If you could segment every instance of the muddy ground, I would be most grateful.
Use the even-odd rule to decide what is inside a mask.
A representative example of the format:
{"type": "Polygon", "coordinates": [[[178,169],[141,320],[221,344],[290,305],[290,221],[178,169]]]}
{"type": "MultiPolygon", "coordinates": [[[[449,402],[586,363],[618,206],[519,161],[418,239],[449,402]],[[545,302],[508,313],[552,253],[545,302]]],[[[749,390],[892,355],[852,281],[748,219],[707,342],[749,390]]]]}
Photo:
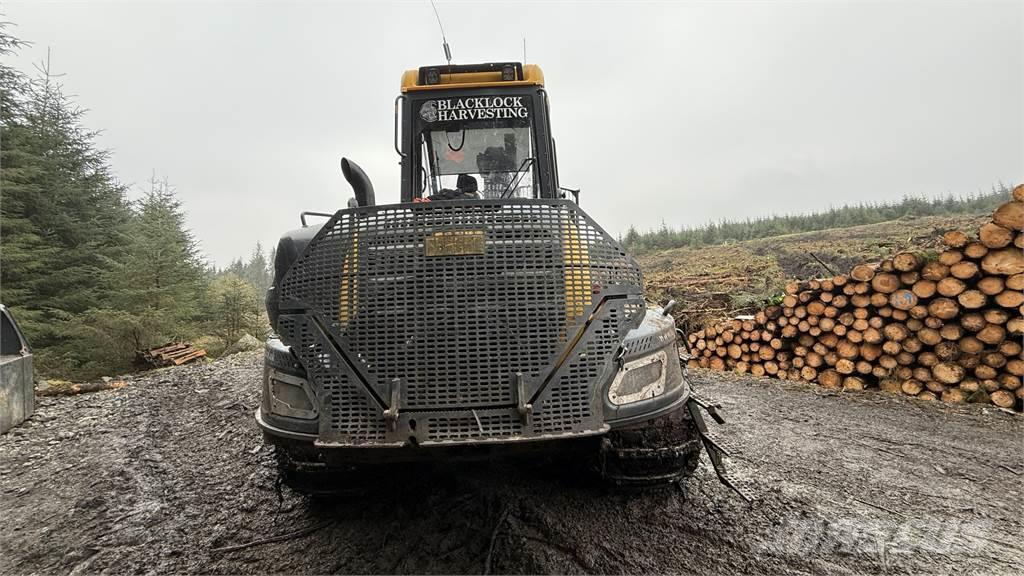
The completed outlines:
{"type": "Polygon", "coordinates": [[[395,469],[392,481],[373,481],[336,500],[313,500],[276,488],[273,452],[264,446],[251,417],[258,400],[259,355],[243,353],[212,364],[171,369],[134,378],[126,388],[71,397],[41,398],[36,416],[0,441],[0,574],[49,573],[499,573],[829,573],[1015,573],[1024,563],[1022,506],[1024,418],[986,406],[951,407],[873,392],[835,395],[792,383],[698,373],[694,383],[703,395],[721,403],[729,422],[720,432],[739,451],[732,459],[736,475],[751,482],[757,501],[749,506],[718,483],[705,461],[685,488],[642,493],[611,492],[573,466],[500,464],[395,469]],[[296,532],[281,541],[235,549],[229,547],[296,532]]]}

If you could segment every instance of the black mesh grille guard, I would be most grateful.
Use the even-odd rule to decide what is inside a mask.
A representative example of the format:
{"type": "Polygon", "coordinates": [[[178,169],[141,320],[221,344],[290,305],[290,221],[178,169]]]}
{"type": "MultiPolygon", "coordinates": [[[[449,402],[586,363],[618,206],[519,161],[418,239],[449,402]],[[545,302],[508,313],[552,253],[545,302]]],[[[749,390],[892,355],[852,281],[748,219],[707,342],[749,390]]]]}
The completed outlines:
{"type": "Polygon", "coordinates": [[[626,332],[640,324],[644,309],[639,268],[623,249],[574,204],[565,200],[481,200],[391,205],[341,210],[325,225],[281,280],[278,332],[305,366],[321,402],[320,443],[337,445],[402,444],[413,435],[419,443],[509,439],[599,431],[603,425],[598,391],[614,372],[616,352],[626,332]],[[383,415],[397,397],[401,417],[389,427],[383,415]],[[528,418],[517,409],[526,403],[534,407],[528,418]],[[521,373],[523,399],[515,382],[521,373]],[[407,425],[418,414],[417,427],[407,425]]]}

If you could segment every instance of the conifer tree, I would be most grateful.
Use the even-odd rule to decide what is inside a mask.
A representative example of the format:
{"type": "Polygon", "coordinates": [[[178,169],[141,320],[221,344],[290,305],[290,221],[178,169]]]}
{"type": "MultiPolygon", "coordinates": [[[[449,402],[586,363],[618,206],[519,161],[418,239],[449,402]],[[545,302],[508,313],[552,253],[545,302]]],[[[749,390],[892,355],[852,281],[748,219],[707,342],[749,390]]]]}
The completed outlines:
{"type": "Polygon", "coordinates": [[[96,310],[91,314],[92,339],[108,340],[122,363],[130,358],[135,350],[145,349],[171,341],[188,339],[196,335],[201,316],[201,306],[205,290],[205,263],[200,255],[195,241],[186,224],[184,211],[168,181],[151,178],[149,190],[132,205],[132,217],[128,227],[130,242],[124,258],[107,276],[106,283],[116,301],[116,311],[96,310]]]}
{"type": "MultiPolygon", "coordinates": [[[[131,215],[123,187],[109,171],[106,153],[94,145],[95,134],[82,126],[83,111],[64,95],[47,62],[38,67],[39,75],[29,80],[1,64],[3,114],[0,138],[0,189],[3,195],[0,205],[0,225],[4,240],[0,255],[0,297],[14,310],[24,331],[37,352],[37,361],[42,370],[70,374],[96,362],[94,351],[83,349],[77,339],[88,320],[87,311],[107,309],[112,296],[105,280],[125,255],[129,241],[127,230],[131,215]]],[[[17,42],[5,36],[0,43],[8,51],[17,42]]]]}

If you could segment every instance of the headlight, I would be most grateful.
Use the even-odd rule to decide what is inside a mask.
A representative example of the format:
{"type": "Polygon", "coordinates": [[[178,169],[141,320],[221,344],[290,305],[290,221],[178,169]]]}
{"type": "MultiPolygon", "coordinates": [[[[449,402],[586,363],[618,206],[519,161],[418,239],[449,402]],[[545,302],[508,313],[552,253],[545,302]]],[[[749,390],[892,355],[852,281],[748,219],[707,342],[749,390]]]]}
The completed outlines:
{"type": "Polygon", "coordinates": [[[625,363],[623,369],[619,371],[609,388],[608,396],[611,403],[615,405],[620,405],[660,396],[665,392],[666,375],[665,368],[668,359],[666,352],[662,350],[651,355],[625,363]]]}
{"type": "Polygon", "coordinates": [[[271,412],[279,415],[304,419],[314,419],[317,415],[316,407],[307,381],[300,377],[270,369],[268,376],[268,388],[271,412]]]}

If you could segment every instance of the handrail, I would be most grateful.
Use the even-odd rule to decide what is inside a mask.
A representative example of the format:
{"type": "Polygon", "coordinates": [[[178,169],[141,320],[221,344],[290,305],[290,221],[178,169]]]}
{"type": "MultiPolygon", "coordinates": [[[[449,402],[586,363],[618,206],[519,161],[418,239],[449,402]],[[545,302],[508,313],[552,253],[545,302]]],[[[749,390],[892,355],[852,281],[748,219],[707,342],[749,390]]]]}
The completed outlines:
{"type": "Polygon", "coordinates": [[[395,150],[402,159],[406,158],[408,156],[400,150],[399,139],[399,101],[404,101],[406,98],[403,94],[396,97],[394,104],[394,141],[393,143],[395,150]]]}
{"type": "Polygon", "coordinates": [[[303,227],[307,227],[306,216],[318,216],[328,218],[334,217],[334,214],[318,212],[308,211],[304,211],[300,213],[300,220],[303,227]]]}

